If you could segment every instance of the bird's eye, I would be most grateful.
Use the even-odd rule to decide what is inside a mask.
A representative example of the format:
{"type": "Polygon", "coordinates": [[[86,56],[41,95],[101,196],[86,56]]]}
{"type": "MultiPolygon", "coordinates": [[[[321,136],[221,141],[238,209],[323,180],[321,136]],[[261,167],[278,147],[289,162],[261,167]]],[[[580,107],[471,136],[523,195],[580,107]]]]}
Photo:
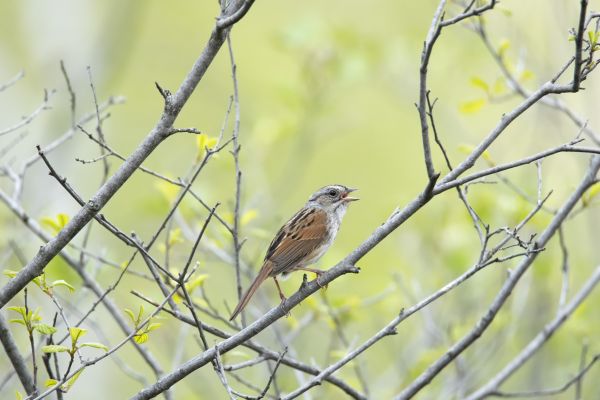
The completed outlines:
{"type": "Polygon", "coordinates": [[[333,197],[337,196],[337,191],[334,189],[333,189],[329,191],[328,194],[333,197]]]}

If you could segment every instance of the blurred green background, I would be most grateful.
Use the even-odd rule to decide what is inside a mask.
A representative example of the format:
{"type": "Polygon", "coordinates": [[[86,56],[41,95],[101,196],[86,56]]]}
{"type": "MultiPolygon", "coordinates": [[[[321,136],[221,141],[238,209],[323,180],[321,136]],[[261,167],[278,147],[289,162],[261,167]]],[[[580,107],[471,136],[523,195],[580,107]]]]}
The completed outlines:
{"type": "MultiPolygon", "coordinates": [[[[367,2],[259,0],[232,32],[240,94],[243,238],[242,259],[256,271],[273,234],[306,200],[315,189],[334,182],[358,188],[361,201],[351,206],[336,243],[318,264],[322,269],[334,265],[361,242],[396,209],[412,199],[426,184],[417,111],[419,55],[437,2],[379,0],[367,2]]],[[[57,90],[49,109],[24,129],[29,133],[2,161],[15,166],[35,153],[34,145],[49,143],[70,127],[69,97],[58,64],[63,59],[77,95],[77,116],[94,110],[86,67],[90,66],[100,102],[112,95],[124,96],[126,103],[112,107],[103,127],[109,144],[123,155],[129,154],[156,123],[163,106],[153,82],[175,91],[204,45],[218,13],[218,2],[108,1],[3,2],[0,18],[0,83],[8,80],[23,68],[26,78],[0,96],[0,127],[9,126],[40,104],[44,88],[57,90]]],[[[351,349],[371,336],[401,311],[460,274],[478,260],[480,244],[469,216],[453,190],[439,196],[359,262],[361,274],[343,277],[295,309],[290,317],[276,323],[279,336],[291,340],[294,358],[324,367],[350,350],[336,338],[324,297],[334,309],[346,309],[340,316],[351,349]]],[[[476,35],[463,24],[444,30],[430,64],[429,87],[438,99],[435,111],[436,124],[454,165],[466,156],[463,149],[476,144],[521,100],[505,87],[500,72],[476,35]],[[475,77],[498,90],[501,101],[488,101],[475,77]]],[[[488,306],[514,261],[491,267],[401,325],[396,336],[385,339],[356,361],[367,378],[372,398],[391,398],[476,323],[488,306]]],[[[416,397],[424,399],[459,398],[482,384],[516,354],[556,312],[561,284],[561,256],[556,237],[523,279],[492,326],[481,339],[416,397]]],[[[567,30],[577,22],[578,0],[507,0],[485,17],[491,41],[501,47],[528,89],[551,78],[573,53],[567,30]]],[[[596,308],[600,295],[595,293],[540,353],[504,386],[508,391],[556,387],[577,371],[582,344],[588,340],[591,354],[599,352],[600,317],[596,308]]],[[[167,212],[176,190],[146,174],[137,173],[103,210],[124,232],[134,231],[147,241],[167,212]]],[[[489,151],[494,163],[506,162],[570,141],[579,129],[555,110],[538,105],[513,124],[489,151]]],[[[218,136],[232,91],[229,60],[224,47],[179,117],[176,127],[196,127],[212,137],[218,136]]],[[[236,300],[234,269],[215,254],[232,251],[231,238],[214,223],[197,256],[200,273],[209,275],[201,290],[223,314],[236,300]]],[[[572,294],[598,264],[598,209],[593,204],[567,223],[564,234],[570,249],[572,294]]],[[[513,226],[533,207],[496,179],[496,184],[471,185],[468,198],[484,221],[494,227],[513,226]]],[[[94,193],[101,181],[101,163],[82,165],[74,160],[96,158],[98,147],[78,133],[50,158],[56,167],[86,199],[94,193]]],[[[36,219],[74,213],[78,208],[38,162],[27,174],[22,206],[36,219]]],[[[85,371],[67,398],[125,398],[142,388],[108,360],[85,371]]],[[[191,329],[166,316],[147,344],[168,372],[200,351],[191,329]]],[[[224,150],[202,173],[193,188],[209,204],[221,202],[220,214],[228,218],[234,208],[234,159],[224,150]]],[[[557,155],[543,163],[543,190],[554,191],[547,205],[557,208],[577,184],[589,160],[585,154],[557,155]]],[[[181,133],[164,142],[143,165],[173,178],[185,176],[199,153],[195,137],[181,133]]],[[[195,200],[187,197],[172,228],[183,228],[183,241],[175,246],[169,266],[180,270],[192,245],[186,227],[197,231],[208,213],[195,200]]],[[[226,393],[209,366],[175,386],[176,399],[226,399],[226,393]]],[[[584,92],[562,98],[595,129],[599,126],[597,77],[591,76],[584,92]]],[[[40,244],[4,207],[0,208],[3,247],[14,239],[31,258],[40,244]]],[[[83,313],[95,299],[61,260],[54,260],[46,271],[52,279],[65,278],[78,288],[75,294],[58,293],[83,313]]],[[[112,296],[121,307],[137,310],[141,302],[129,293],[132,287],[160,300],[156,285],[128,275],[112,296]]],[[[95,225],[90,249],[120,264],[129,257],[130,250],[95,225]]],[[[101,307],[93,314],[97,325],[83,324],[97,340],[111,346],[124,336],[101,307]]],[[[536,166],[528,166],[504,174],[533,199],[537,193],[536,166]]],[[[267,283],[249,309],[252,320],[279,302],[273,284],[267,283]]],[[[117,270],[90,260],[88,266],[105,288],[116,279],[117,270]]],[[[281,391],[292,391],[305,378],[282,366],[277,379],[281,391]]],[[[130,345],[118,354],[152,382],[154,378],[130,345]]],[[[345,398],[339,390],[326,383],[308,393],[306,399],[345,398]]],[[[262,364],[240,374],[262,388],[269,374],[262,364]]],[[[37,292],[29,298],[48,321],[54,313],[49,300],[37,292]]],[[[584,398],[598,398],[599,367],[584,382],[584,398]]],[[[277,352],[284,347],[270,328],[256,339],[277,352]]],[[[542,230],[551,217],[542,213],[525,229],[524,237],[542,230]]],[[[253,354],[241,348],[223,357],[226,363],[242,362],[253,354]]],[[[336,374],[361,389],[352,365],[336,374]]],[[[291,295],[302,279],[298,272],[282,284],[291,295]]],[[[9,399],[19,386],[14,378],[0,394],[9,399]]],[[[26,353],[26,336],[15,326],[13,331],[26,353]]],[[[436,169],[447,172],[438,150],[434,148],[436,169]]],[[[18,261],[12,256],[2,268],[19,269],[18,261]]],[[[1,377],[10,369],[5,358],[0,357],[1,377]]],[[[133,271],[147,272],[140,259],[132,267],[133,271]]],[[[1,188],[10,192],[13,186],[3,178],[1,188]]],[[[117,159],[109,160],[112,172],[120,165],[117,159]]],[[[599,1],[591,1],[590,9],[599,8],[599,1]]],[[[460,10],[450,4],[449,16],[460,10]]],[[[153,254],[164,258],[157,245],[153,254]]],[[[556,398],[572,398],[572,391],[556,398]]],[[[474,169],[487,167],[482,160],[474,169]]]]}

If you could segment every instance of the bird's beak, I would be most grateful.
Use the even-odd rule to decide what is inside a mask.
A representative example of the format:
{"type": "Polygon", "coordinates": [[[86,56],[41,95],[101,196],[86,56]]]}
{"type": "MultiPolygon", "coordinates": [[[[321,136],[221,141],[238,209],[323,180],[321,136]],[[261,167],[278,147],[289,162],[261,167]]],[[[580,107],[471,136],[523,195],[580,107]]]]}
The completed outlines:
{"type": "Polygon", "coordinates": [[[342,200],[346,202],[350,202],[359,200],[359,198],[351,197],[347,196],[351,193],[357,190],[358,189],[350,188],[346,190],[346,191],[342,197],[342,200]]]}

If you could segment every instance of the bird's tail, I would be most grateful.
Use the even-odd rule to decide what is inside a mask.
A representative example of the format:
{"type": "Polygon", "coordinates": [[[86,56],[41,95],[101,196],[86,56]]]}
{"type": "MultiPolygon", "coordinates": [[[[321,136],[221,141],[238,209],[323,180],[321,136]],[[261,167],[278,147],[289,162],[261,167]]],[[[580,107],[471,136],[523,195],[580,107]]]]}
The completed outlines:
{"type": "Polygon", "coordinates": [[[233,320],[245,307],[262,282],[268,278],[270,273],[272,270],[271,266],[267,264],[264,264],[259,273],[254,280],[235,308],[229,320],[233,320]]]}

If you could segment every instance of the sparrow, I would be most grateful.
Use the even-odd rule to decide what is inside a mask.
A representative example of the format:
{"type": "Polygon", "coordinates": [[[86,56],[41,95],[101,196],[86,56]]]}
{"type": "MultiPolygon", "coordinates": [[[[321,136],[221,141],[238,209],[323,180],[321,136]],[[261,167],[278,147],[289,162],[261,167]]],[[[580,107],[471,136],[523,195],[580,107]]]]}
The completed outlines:
{"type": "Polygon", "coordinates": [[[231,321],[242,311],[258,288],[268,277],[272,277],[277,287],[282,302],[286,300],[276,277],[280,274],[285,275],[293,271],[300,270],[316,273],[318,278],[324,271],[307,267],[315,263],[323,256],[335,239],[349,204],[357,199],[348,195],[356,190],[342,185],[330,185],[317,190],[308,200],[304,207],[295,214],[287,223],[282,226],[272,241],[267,251],[260,271],[234,310],[230,318],[231,321]]]}

